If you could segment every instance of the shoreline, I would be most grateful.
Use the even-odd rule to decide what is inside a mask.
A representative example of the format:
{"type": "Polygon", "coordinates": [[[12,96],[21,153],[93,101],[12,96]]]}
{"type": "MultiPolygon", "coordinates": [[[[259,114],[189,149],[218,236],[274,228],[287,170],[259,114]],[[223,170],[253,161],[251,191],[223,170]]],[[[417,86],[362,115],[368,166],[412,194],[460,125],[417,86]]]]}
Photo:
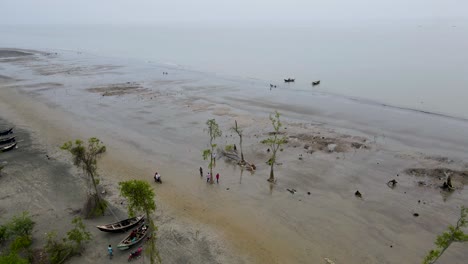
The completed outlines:
{"type": "MultiPolygon", "coordinates": [[[[250,76],[245,76],[225,74],[221,74],[216,72],[204,71],[194,68],[193,66],[183,65],[171,62],[149,61],[140,58],[112,56],[108,55],[102,55],[92,52],[69,49],[49,49],[46,51],[42,51],[31,49],[0,47],[0,50],[11,50],[45,54],[48,53],[61,52],[69,54],[78,54],[105,60],[120,61],[129,61],[138,64],[148,64],[156,67],[157,68],[164,68],[169,70],[182,71],[203,75],[207,75],[213,78],[218,78],[236,82],[253,82],[258,86],[260,84],[265,86],[265,90],[272,81],[250,76]]],[[[309,89],[303,88],[295,89],[295,91],[334,97],[373,106],[387,107],[391,109],[400,110],[436,116],[455,120],[459,121],[468,122],[468,116],[466,117],[456,115],[445,112],[440,112],[428,109],[422,109],[414,107],[393,104],[386,102],[368,98],[347,95],[334,92],[314,89],[313,87],[306,87],[309,89]]]]}
{"type": "MultiPolygon", "coordinates": [[[[392,214],[408,211],[403,192],[412,191],[411,198],[426,197],[433,208],[440,210],[434,218],[438,224],[451,223],[444,216],[461,203],[466,200],[466,192],[455,193],[448,209],[437,199],[437,190],[422,190],[413,186],[413,177],[401,178],[402,188],[392,192],[380,184],[407,166],[424,165],[462,166],[466,157],[452,150],[451,154],[459,159],[454,165],[421,160],[421,155],[401,148],[402,143],[387,142],[384,138],[372,143],[372,133],[366,135],[370,150],[360,150],[329,154],[317,151],[306,158],[307,164],[296,159],[303,150],[303,142],[291,143],[280,157],[285,163],[277,169],[280,179],[273,192],[269,193],[263,161],[267,158],[263,147],[258,145],[257,133],[263,136],[269,129],[268,117],[262,112],[271,112],[267,104],[245,102],[235,107],[235,101],[223,104],[231,96],[244,91],[228,83],[223,86],[215,83],[216,92],[206,84],[211,80],[194,80],[176,71],[172,80],[137,80],[150,91],[134,94],[123,94],[116,97],[91,94],[82,89],[91,88],[88,80],[80,80],[79,76],[87,73],[86,64],[76,66],[72,59],[73,68],[66,65],[59,68],[82,69],[72,71],[71,76],[30,62],[13,68],[7,72],[19,74],[18,69],[42,70],[51,75],[42,75],[32,72],[36,86],[25,87],[29,81],[16,81],[17,87],[0,83],[0,102],[1,113],[15,120],[23,120],[23,124],[45,138],[45,145],[52,149],[71,138],[97,136],[109,145],[109,153],[102,161],[102,167],[106,172],[103,176],[119,180],[134,177],[150,180],[155,166],[161,171],[165,184],[156,187],[156,191],[168,207],[171,214],[198,221],[208,226],[214,226],[235,249],[254,258],[259,263],[306,263],[323,261],[324,256],[342,263],[365,261],[396,264],[400,256],[386,256],[387,242],[396,241],[402,251],[405,244],[425,237],[419,248],[430,248],[432,236],[436,236],[436,224],[423,219],[423,229],[411,217],[397,217],[392,214]],[[201,185],[197,170],[202,161],[198,150],[204,147],[203,119],[216,116],[223,128],[228,127],[233,119],[257,126],[246,128],[246,152],[260,169],[253,175],[238,176],[239,170],[227,163],[219,162],[218,166],[222,173],[222,187],[201,185]],[[367,189],[365,195],[371,200],[362,203],[350,199],[355,188],[367,189]],[[357,255],[346,262],[347,256],[356,249],[365,251],[368,246],[378,254],[370,256],[357,255]],[[63,82],[66,88],[44,89],[43,81],[63,82]],[[298,188],[302,194],[292,195],[284,190],[290,186],[298,188]],[[359,235],[369,240],[360,245],[349,246],[357,241],[359,235]],[[375,213],[381,221],[369,232],[368,225],[375,224],[375,213]],[[214,97],[213,103],[199,98],[208,94],[214,97]],[[323,241],[322,236],[333,234],[340,237],[323,241]],[[248,105],[265,110],[251,111],[243,106],[248,105]],[[400,159],[398,155],[411,157],[407,162],[400,159]],[[390,198],[398,204],[388,204],[384,201],[390,198]],[[304,196],[305,191],[312,191],[313,197],[304,196]],[[380,207],[382,203],[389,207],[388,211],[380,207]],[[402,224],[407,235],[399,229],[402,224]],[[398,153],[388,149],[399,149],[398,153]],[[402,167],[395,171],[394,166],[402,167]],[[417,233],[410,232],[413,227],[417,233]],[[157,94],[157,99],[150,99],[157,94]]],[[[352,126],[339,127],[331,122],[315,125],[310,121],[330,119],[330,115],[310,117],[299,122],[303,114],[293,115],[286,110],[284,117],[289,134],[320,133],[337,141],[347,142],[349,133],[341,134],[340,130],[351,132],[352,126]]],[[[135,75],[132,69],[118,69],[124,72],[123,77],[102,75],[99,71],[87,76],[100,85],[116,83],[135,75]]],[[[407,259],[417,260],[424,252],[405,252],[407,259]]],[[[351,139],[363,133],[352,132],[351,139]]],[[[430,208],[419,208],[428,214],[430,208]]],[[[227,138],[219,142],[223,144],[231,139],[227,138]]],[[[449,149],[445,142],[437,142],[449,149]]],[[[22,71],[27,80],[29,74],[22,71]]],[[[419,148],[427,149],[425,143],[419,148]]]]}

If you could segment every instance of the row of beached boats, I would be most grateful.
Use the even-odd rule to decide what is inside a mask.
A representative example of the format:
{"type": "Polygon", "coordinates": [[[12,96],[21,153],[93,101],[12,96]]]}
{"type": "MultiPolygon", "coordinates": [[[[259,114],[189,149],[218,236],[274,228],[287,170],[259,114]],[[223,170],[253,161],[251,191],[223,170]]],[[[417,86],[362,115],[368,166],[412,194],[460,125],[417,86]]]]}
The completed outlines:
{"type": "Polygon", "coordinates": [[[14,149],[17,145],[16,138],[13,134],[13,128],[7,128],[9,129],[1,130],[0,131],[0,152],[5,152],[14,149]]]}
{"type": "Polygon", "coordinates": [[[149,231],[149,226],[145,223],[144,216],[142,215],[117,222],[104,225],[96,226],[100,231],[114,233],[120,233],[125,232],[132,229],[132,232],[125,237],[116,247],[121,250],[126,250],[142,241],[148,235],[149,231]]]}

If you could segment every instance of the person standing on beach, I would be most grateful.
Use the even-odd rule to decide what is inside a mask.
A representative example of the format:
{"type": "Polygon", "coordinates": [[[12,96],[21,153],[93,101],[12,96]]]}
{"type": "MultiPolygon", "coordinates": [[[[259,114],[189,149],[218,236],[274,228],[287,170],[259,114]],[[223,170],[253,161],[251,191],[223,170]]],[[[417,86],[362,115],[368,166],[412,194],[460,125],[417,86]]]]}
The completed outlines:
{"type": "Polygon", "coordinates": [[[203,171],[202,167],[199,168],[200,174],[200,176],[203,177],[203,171]]]}
{"type": "Polygon", "coordinates": [[[113,254],[113,250],[111,245],[109,245],[108,248],[109,258],[112,259],[113,254]]]}
{"type": "Polygon", "coordinates": [[[219,182],[219,176],[220,176],[218,172],[216,175],[216,180],[218,184],[219,182]]]}
{"type": "Polygon", "coordinates": [[[209,182],[211,177],[211,175],[209,171],[207,174],[207,182],[209,182]]]}

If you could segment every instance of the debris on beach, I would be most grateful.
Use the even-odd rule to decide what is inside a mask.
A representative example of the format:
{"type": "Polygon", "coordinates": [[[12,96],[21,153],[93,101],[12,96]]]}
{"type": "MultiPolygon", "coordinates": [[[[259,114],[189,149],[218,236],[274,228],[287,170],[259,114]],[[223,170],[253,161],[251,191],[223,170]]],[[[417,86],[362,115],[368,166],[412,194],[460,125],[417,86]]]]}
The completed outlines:
{"type": "Polygon", "coordinates": [[[297,191],[298,190],[292,189],[287,189],[287,192],[288,190],[291,194],[295,194],[297,191]]]}
{"type": "Polygon", "coordinates": [[[357,190],[355,193],[355,196],[359,198],[362,198],[362,194],[357,190]]]}
{"type": "Polygon", "coordinates": [[[390,188],[394,188],[395,186],[398,182],[394,179],[393,179],[389,181],[388,180],[387,184],[390,188]]]}
{"type": "Polygon", "coordinates": [[[405,173],[412,176],[421,177],[426,177],[426,181],[417,181],[420,186],[428,186],[437,188],[441,188],[445,190],[453,190],[458,189],[463,187],[463,185],[468,185],[468,170],[457,170],[445,168],[440,168],[429,169],[423,168],[410,168],[405,170],[405,173]],[[420,183],[424,182],[424,184],[420,183]]]}

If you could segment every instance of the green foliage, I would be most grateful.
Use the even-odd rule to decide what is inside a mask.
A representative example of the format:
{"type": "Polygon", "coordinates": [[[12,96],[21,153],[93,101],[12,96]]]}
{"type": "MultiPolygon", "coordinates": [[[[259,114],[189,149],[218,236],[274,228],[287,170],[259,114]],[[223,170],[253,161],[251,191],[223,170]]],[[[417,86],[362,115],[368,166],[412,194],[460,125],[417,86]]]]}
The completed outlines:
{"type": "Polygon", "coordinates": [[[215,119],[211,119],[207,120],[206,124],[208,127],[207,131],[210,136],[210,137],[214,139],[222,136],[222,132],[219,128],[219,125],[217,124],[215,119]]]}
{"type": "MultiPolygon", "coordinates": [[[[80,168],[87,174],[91,181],[94,187],[94,191],[97,200],[96,205],[99,209],[97,211],[103,213],[106,208],[106,204],[101,201],[97,187],[99,180],[97,170],[97,160],[102,154],[106,152],[106,148],[99,139],[93,137],[88,139],[88,143],[86,147],[83,141],[78,139],[73,143],[72,141],[65,142],[61,147],[61,149],[69,151],[73,157],[73,161],[74,165],[80,168]]],[[[96,214],[95,208],[91,210],[96,214]]]]}
{"type": "MultiPolygon", "coordinates": [[[[208,166],[210,170],[210,174],[213,175],[212,169],[214,164],[214,162],[212,154],[214,153],[214,149],[215,149],[217,145],[212,142],[217,138],[222,136],[222,132],[219,128],[219,126],[216,122],[215,119],[211,119],[207,120],[206,125],[208,126],[207,130],[206,130],[210,137],[210,149],[203,150],[202,154],[205,161],[209,158],[210,158],[210,162],[208,166]]],[[[211,179],[211,183],[214,183],[213,178],[212,176],[211,179]]]]}
{"type": "Polygon", "coordinates": [[[74,251],[73,247],[71,244],[67,243],[66,239],[63,239],[62,242],[57,239],[57,237],[56,233],[52,231],[53,232],[50,232],[46,233],[46,241],[45,250],[47,253],[49,260],[51,264],[58,264],[62,263],[67,259],[72,256],[72,255],[74,251]]]}
{"type": "Polygon", "coordinates": [[[9,240],[12,242],[9,245],[9,252],[7,252],[3,255],[0,256],[0,264],[11,264],[16,263],[20,264],[24,263],[28,263],[28,261],[20,257],[20,252],[21,254],[24,250],[27,252],[32,243],[32,238],[31,236],[33,228],[35,224],[32,220],[27,212],[24,212],[19,215],[14,216],[13,218],[4,225],[0,227],[0,243],[9,240]]]}
{"type": "Polygon", "coordinates": [[[82,141],[78,139],[74,143],[71,141],[64,143],[61,149],[69,151],[72,154],[73,158],[74,165],[81,168],[88,176],[92,177],[93,183],[97,184],[95,177],[97,178],[97,160],[102,154],[106,152],[106,148],[99,139],[93,137],[88,139],[88,143],[87,147],[84,146],[82,141]]]}
{"type": "Polygon", "coordinates": [[[120,190],[120,194],[127,199],[128,204],[127,208],[128,212],[131,217],[135,216],[135,213],[138,212],[152,213],[156,210],[156,206],[154,200],[155,195],[149,183],[139,180],[129,180],[131,181],[120,182],[119,185],[120,190]]]}
{"type": "Polygon", "coordinates": [[[463,228],[467,227],[468,223],[467,217],[468,213],[468,208],[462,206],[460,214],[460,217],[457,222],[456,226],[450,225],[447,231],[444,232],[436,238],[435,244],[437,248],[430,251],[424,259],[422,264],[431,264],[435,263],[442,255],[449,246],[454,242],[468,242],[468,234],[465,234],[462,229],[463,228]]]}
{"type": "Polygon", "coordinates": [[[203,155],[203,159],[206,160],[209,158],[210,158],[211,154],[211,150],[209,149],[204,149],[202,155],[203,155]]]}
{"type": "Polygon", "coordinates": [[[83,145],[84,141],[77,139],[74,143],[71,141],[66,142],[62,145],[61,149],[69,151],[73,155],[74,161],[73,159],[75,165],[82,168],[85,172],[95,174],[97,167],[97,158],[106,152],[106,148],[99,139],[93,137],[88,139],[88,146],[86,147],[83,145]]]}
{"type": "Polygon", "coordinates": [[[151,264],[156,263],[156,259],[161,262],[158,251],[156,247],[156,237],[155,233],[157,229],[152,219],[151,214],[156,210],[156,206],[154,200],[155,195],[153,190],[147,182],[139,180],[129,180],[131,181],[120,182],[119,184],[120,194],[127,199],[128,204],[127,209],[128,209],[128,213],[132,218],[138,212],[144,212],[146,216],[146,221],[149,225],[150,229],[153,234],[150,236],[149,243],[149,247],[147,247],[147,254],[149,254],[151,264]]]}
{"type": "Polygon", "coordinates": [[[52,231],[53,232],[46,233],[46,244],[44,249],[47,253],[49,260],[51,264],[61,264],[74,255],[81,253],[83,250],[83,244],[91,240],[91,234],[87,230],[80,217],[76,217],[72,220],[73,228],[67,232],[67,236],[61,240],[57,239],[56,233],[52,231]]]}
{"type": "Polygon", "coordinates": [[[10,245],[10,251],[16,253],[20,252],[21,250],[26,249],[30,247],[32,243],[32,240],[30,236],[25,235],[23,236],[19,236],[14,239],[10,245]]]}
{"type": "Polygon", "coordinates": [[[75,244],[75,248],[78,252],[79,251],[83,248],[83,243],[91,240],[91,233],[87,231],[85,226],[82,221],[81,217],[76,217],[72,220],[72,224],[74,224],[74,228],[67,232],[67,239],[71,242],[75,244]]]}
{"type": "Polygon", "coordinates": [[[8,238],[7,229],[7,227],[2,225],[0,227],[0,244],[8,238]]]}
{"type": "Polygon", "coordinates": [[[7,255],[1,255],[0,258],[0,264],[29,264],[29,262],[28,260],[21,257],[17,254],[13,252],[9,252],[11,253],[7,255]]]}
{"type": "Polygon", "coordinates": [[[267,138],[261,141],[261,143],[270,146],[271,150],[271,156],[267,162],[270,166],[270,177],[268,180],[273,182],[274,180],[274,166],[276,162],[276,157],[278,149],[284,144],[287,143],[287,138],[284,136],[279,136],[279,131],[282,126],[282,124],[280,120],[280,113],[276,111],[274,115],[270,115],[270,120],[274,129],[273,133],[269,133],[272,134],[267,138]]]}
{"type": "Polygon", "coordinates": [[[7,232],[7,237],[26,236],[30,236],[32,232],[33,228],[35,224],[30,217],[28,212],[24,212],[21,214],[13,217],[11,221],[6,224],[7,232]]]}
{"type": "Polygon", "coordinates": [[[228,145],[225,146],[225,151],[229,152],[232,151],[233,151],[234,147],[234,145],[232,144],[228,145]]]}

